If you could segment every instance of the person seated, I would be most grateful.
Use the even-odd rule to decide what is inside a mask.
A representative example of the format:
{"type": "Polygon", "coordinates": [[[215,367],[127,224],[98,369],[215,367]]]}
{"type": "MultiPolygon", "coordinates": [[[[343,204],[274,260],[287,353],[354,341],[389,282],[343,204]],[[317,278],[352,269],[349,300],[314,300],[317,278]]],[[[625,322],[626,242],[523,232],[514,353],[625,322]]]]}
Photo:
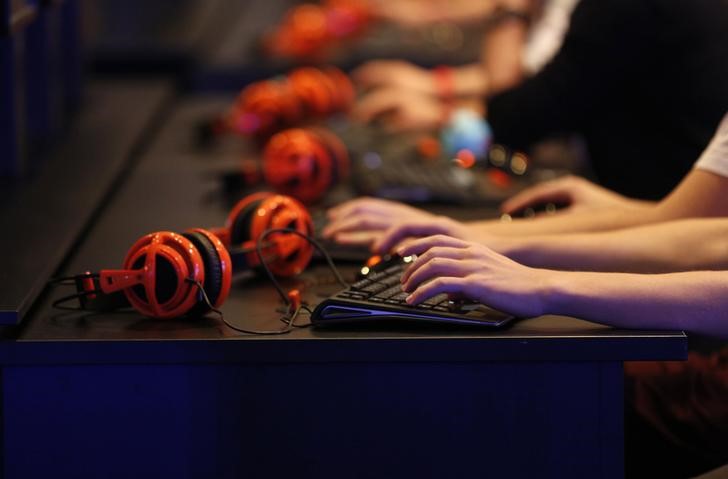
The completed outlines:
{"type": "Polygon", "coordinates": [[[359,87],[368,93],[357,104],[353,112],[354,118],[365,122],[378,118],[384,119],[383,125],[393,132],[415,129],[427,129],[444,125],[456,105],[475,105],[471,99],[495,94],[520,83],[524,78],[537,72],[558,50],[568,25],[568,19],[578,0],[549,0],[542,2],[531,0],[504,0],[457,3],[444,8],[435,3],[415,1],[394,2],[398,5],[417,6],[405,19],[400,17],[400,8],[392,9],[389,1],[382,13],[405,25],[417,25],[440,21],[454,21],[460,23],[480,22],[485,25],[479,62],[453,67],[440,66],[432,70],[420,67],[403,60],[372,60],[353,71],[352,76],[359,87]],[[409,108],[382,110],[390,105],[393,95],[409,108]]]}
{"type": "Polygon", "coordinates": [[[514,257],[526,251],[542,250],[553,245],[558,248],[565,244],[564,234],[605,231],[651,224],[691,217],[715,217],[728,216],[728,203],[724,200],[728,187],[728,113],[723,120],[709,145],[680,184],[667,196],[658,203],[629,199],[575,177],[568,177],[541,184],[523,192],[505,203],[505,211],[512,212],[541,202],[552,201],[571,204],[566,209],[552,216],[507,221],[485,220],[464,223],[396,202],[370,198],[359,198],[342,204],[328,211],[329,223],[322,234],[341,243],[369,243],[375,252],[386,252],[408,237],[443,234],[488,245],[496,251],[514,257]]]}
{"type": "MultiPolygon", "coordinates": [[[[417,304],[441,293],[472,299],[524,318],[549,314],[573,316],[619,328],[685,330],[694,340],[697,335],[728,339],[728,204],[723,200],[728,187],[728,114],[712,141],[684,182],[664,201],[654,204],[634,201],[581,181],[569,179],[538,187],[511,200],[505,207],[514,208],[544,199],[570,200],[574,211],[557,217],[523,221],[523,225],[563,227],[565,220],[578,219],[573,225],[597,226],[600,219],[622,217],[622,224],[630,227],[580,233],[521,236],[480,235],[478,242],[442,235],[429,236],[400,243],[395,247],[398,255],[417,255],[401,279],[408,303],[417,304]]],[[[728,463],[728,349],[723,341],[718,348],[706,353],[691,351],[686,362],[634,362],[625,364],[626,398],[626,477],[689,477],[728,463]]],[[[379,243],[398,242],[397,225],[387,238],[379,243]]],[[[504,229],[515,227],[516,223],[499,225],[504,229]]],[[[427,230],[425,220],[416,226],[427,230]]]]}
{"type": "MultiPolygon", "coordinates": [[[[483,110],[498,142],[515,149],[527,150],[536,143],[553,135],[575,132],[584,138],[591,163],[600,183],[623,194],[646,199],[658,199],[670,191],[689,170],[692,161],[708,143],[712,129],[728,106],[728,10],[719,2],[700,0],[693,2],[663,2],[655,0],[605,2],[598,0],[581,0],[575,8],[563,43],[553,59],[534,75],[519,82],[519,74],[505,68],[506,89],[490,88],[488,75],[500,73],[500,69],[486,69],[486,74],[463,81],[469,85],[480,83],[481,90],[468,86],[462,90],[486,95],[483,110]]],[[[431,94],[436,82],[413,65],[374,65],[357,71],[355,76],[364,87],[374,87],[354,109],[354,116],[366,121],[377,119],[397,130],[435,128],[441,125],[451,106],[431,94]]],[[[506,55],[513,62],[513,53],[506,55]]]]}

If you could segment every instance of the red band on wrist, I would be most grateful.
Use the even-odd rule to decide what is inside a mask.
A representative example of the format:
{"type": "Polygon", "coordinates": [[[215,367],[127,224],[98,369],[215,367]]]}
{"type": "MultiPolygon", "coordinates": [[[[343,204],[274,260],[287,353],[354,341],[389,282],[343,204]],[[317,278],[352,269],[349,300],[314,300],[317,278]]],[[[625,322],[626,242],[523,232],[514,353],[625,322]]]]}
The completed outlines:
{"type": "Polygon", "coordinates": [[[436,66],[433,71],[435,87],[438,97],[443,100],[450,101],[454,98],[455,84],[454,72],[453,68],[446,66],[436,66]]]}
{"type": "Polygon", "coordinates": [[[441,126],[446,125],[449,121],[453,108],[455,89],[454,69],[448,66],[441,65],[434,68],[433,72],[435,87],[438,98],[442,101],[443,111],[442,110],[441,126]]]}

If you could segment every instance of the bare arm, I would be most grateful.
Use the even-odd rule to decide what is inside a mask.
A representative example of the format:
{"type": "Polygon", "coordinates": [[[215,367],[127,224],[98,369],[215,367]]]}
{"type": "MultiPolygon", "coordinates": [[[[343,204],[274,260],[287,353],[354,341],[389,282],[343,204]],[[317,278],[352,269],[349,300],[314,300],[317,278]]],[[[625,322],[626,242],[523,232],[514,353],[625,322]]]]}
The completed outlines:
{"type": "Polygon", "coordinates": [[[621,328],[682,330],[728,338],[728,271],[702,271],[660,274],[568,272],[528,267],[503,256],[482,245],[444,236],[433,236],[414,241],[400,249],[400,255],[419,255],[402,277],[404,291],[410,292],[407,303],[417,304],[437,294],[444,293],[467,297],[520,317],[531,317],[547,314],[567,315],[621,328]]]}
{"type": "Polygon", "coordinates": [[[696,271],[678,273],[651,275],[610,273],[552,272],[549,292],[543,296],[544,312],[581,318],[616,327],[646,329],[672,329],[728,338],[728,271],[696,271]]]}
{"type": "Polygon", "coordinates": [[[507,223],[492,220],[463,223],[447,218],[439,217],[392,202],[369,199],[353,200],[338,207],[330,213],[331,223],[325,234],[342,242],[370,242],[375,251],[386,252],[407,238],[442,234],[493,245],[493,236],[514,237],[608,231],[692,217],[711,217],[728,216],[728,203],[725,199],[725,193],[728,189],[728,178],[695,168],[668,197],[658,203],[634,202],[623,205],[536,218],[515,220],[507,223]],[[351,234],[367,230],[366,240],[351,240],[351,234]]]}
{"type": "Polygon", "coordinates": [[[520,19],[508,18],[503,20],[484,35],[482,46],[481,64],[484,72],[483,89],[477,93],[492,95],[512,87],[522,80],[524,73],[522,61],[523,51],[528,33],[528,26],[520,19]]]}
{"type": "Polygon", "coordinates": [[[712,219],[688,219],[618,230],[609,232],[500,238],[494,237],[491,246],[497,251],[519,262],[530,266],[557,269],[576,269],[584,271],[610,271],[656,273],[697,270],[728,270],[728,218],[712,219]]]}
{"type": "Polygon", "coordinates": [[[527,235],[603,231],[655,223],[689,217],[705,217],[728,216],[728,201],[725,201],[725,193],[728,189],[728,178],[709,172],[694,168],[667,198],[656,204],[638,203],[628,207],[575,213],[534,219],[518,220],[508,223],[493,221],[482,221],[470,223],[471,238],[481,235],[527,235]]]}

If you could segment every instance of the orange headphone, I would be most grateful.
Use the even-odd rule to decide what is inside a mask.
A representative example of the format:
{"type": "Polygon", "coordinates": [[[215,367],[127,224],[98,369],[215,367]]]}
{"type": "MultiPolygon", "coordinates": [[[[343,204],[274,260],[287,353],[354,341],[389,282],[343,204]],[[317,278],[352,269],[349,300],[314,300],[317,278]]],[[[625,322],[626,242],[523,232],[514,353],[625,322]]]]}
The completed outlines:
{"type": "Polygon", "coordinates": [[[303,205],[293,198],[268,192],[259,192],[245,197],[234,206],[222,228],[213,229],[230,253],[235,272],[260,266],[260,258],[257,253],[259,247],[269,269],[274,275],[285,277],[294,276],[303,271],[310,261],[313,254],[313,247],[309,242],[299,236],[282,232],[271,234],[259,245],[258,240],[267,230],[284,228],[291,229],[309,237],[313,235],[313,225],[311,217],[303,205]]]}
{"type": "Polygon", "coordinates": [[[272,136],[264,148],[262,171],[266,183],[279,192],[290,195],[307,204],[316,202],[349,174],[349,157],[346,147],[336,135],[322,128],[298,128],[285,130],[272,136]]]}
{"type": "Polygon", "coordinates": [[[302,67],[292,71],[287,77],[292,93],[303,107],[307,116],[322,117],[336,112],[345,111],[351,106],[354,100],[354,88],[348,77],[340,70],[334,67],[327,67],[323,69],[311,67],[302,67]]]}
{"type": "Polygon", "coordinates": [[[259,82],[252,83],[241,92],[230,111],[224,116],[222,120],[227,131],[243,136],[264,135],[281,128],[298,122],[303,115],[302,107],[297,99],[292,93],[289,85],[286,81],[264,80],[259,82]]]}
{"type": "MultiPolygon", "coordinates": [[[[308,236],[313,234],[312,220],[305,208],[293,198],[271,193],[257,193],[244,198],[233,208],[224,227],[215,231],[195,228],[180,234],[166,231],[148,234],[137,240],[127,253],[121,270],[104,269],[95,274],[90,272],[57,280],[61,282],[70,282],[76,286],[77,293],[57,299],[53,304],[56,308],[71,300],[78,299],[82,309],[102,311],[130,306],[143,315],[154,318],[163,319],[185,316],[195,317],[219,308],[229,295],[233,272],[260,266],[258,239],[269,229],[289,228],[308,236]]],[[[312,257],[313,247],[303,238],[282,231],[267,236],[259,247],[270,271],[277,276],[292,276],[303,271],[312,257]]]]}
{"type": "Polygon", "coordinates": [[[284,78],[270,79],[252,83],[242,90],[232,107],[228,111],[218,118],[200,125],[199,137],[202,143],[206,143],[213,137],[228,133],[246,137],[256,137],[262,140],[279,130],[313,119],[321,118],[339,112],[344,112],[353,104],[355,92],[352,82],[342,71],[334,67],[319,68],[303,67],[292,71],[284,78]]]}
{"type": "Polygon", "coordinates": [[[213,311],[219,314],[221,321],[234,330],[251,334],[286,334],[296,327],[295,320],[301,310],[309,310],[303,301],[299,290],[293,289],[286,294],[273,275],[291,276],[302,272],[311,259],[315,246],[326,259],[336,278],[345,287],[349,286],[339,274],[329,256],[312,237],[313,229],[311,218],[305,208],[293,198],[271,193],[256,193],[241,200],[230,213],[224,227],[217,229],[218,234],[202,229],[191,229],[181,234],[165,231],[148,234],[139,239],[128,252],[121,270],[102,270],[98,273],[86,273],[70,277],[55,279],[52,283],[75,284],[77,293],[54,300],[53,307],[78,311],[78,307],[69,307],[64,304],[75,299],[79,301],[81,310],[107,311],[130,306],[145,316],[162,319],[184,316],[195,317],[213,311]],[[287,307],[287,312],[281,319],[286,327],[274,330],[250,330],[228,322],[219,309],[229,295],[233,269],[258,268],[266,272],[287,307]]]}
{"type": "Polygon", "coordinates": [[[371,17],[369,9],[365,2],[360,0],[328,0],[322,5],[308,3],[294,7],[287,12],[283,20],[265,40],[267,51],[274,56],[300,58],[309,58],[318,57],[325,53],[327,48],[338,41],[350,39],[364,31],[368,25],[371,17]]]}
{"type": "Polygon", "coordinates": [[[222,305],[231,290],[232,264],[230,255],[218,237],[209,231],[202,229],[193,229],[181,234],[165,231],[148,234],[139,239],[128,251],[121,270],[101,270],[98,274],[89,272],[61,280],[74,282],[77,288],[77,294],[63,297],[53,303],[56,307],[72,299],[78,299],[82,309],[95,310],[106,310],[127,306],[131,306],[145,316],[162,319],[184,316],[199,316],[222,305]]]}

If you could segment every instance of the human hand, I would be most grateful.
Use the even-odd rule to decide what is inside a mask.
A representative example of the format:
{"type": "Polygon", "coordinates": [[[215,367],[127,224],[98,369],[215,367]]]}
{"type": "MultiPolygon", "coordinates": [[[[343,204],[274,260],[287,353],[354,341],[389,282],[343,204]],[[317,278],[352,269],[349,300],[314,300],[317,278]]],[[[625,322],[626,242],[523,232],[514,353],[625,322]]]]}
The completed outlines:
{"type": "Polygon", "coordinates": [[[482,244],[474,243],[443,235],[437,235],[413,241],[397,250],[401,256],[419,255],[401,278],[404,291],[410,293],[406,300],[410,304],[418,304],[441,293],[464,297],[487,305],[504,312],[520,317],[535,317],[546,313],[544,297],[549,292],[550,278],[558,272],[526,267],[495,252],[482,244]]]}
{"type": "Polygon", "coordinates": [[[630,199],[610,190],[597,185],[581,177],[571,175],[538,184],[521,192],[504,202],[501,206],[502,212],[510,214],[545,203],[559,203],[567,206],[560,211],[570,211],[591,210],[607,208],[623,208],[634,207],[640,201],[630,199]]]}
{"type": "Polygon", "coordinates": [[[413,238],[418,238],[436,235],[443,235],[463,240],[470,239],[470,233],[466,225],[451,218],[443,216],[432,216],[428,218],[409,218],[391,223],[389,227],[372,243],[372,250],[377,253],[382,254],[388,253],[399,246],[403,246],[414,240],[413,238]]]}
{"type": "Polygon", "coordinates": [[[376,119],[381,121],[385,129],[391,132],[420,131],[433,130],[439,127],[446,115],[445,106],[435,97],[412,91],[393,88],[380,88],[366,95],[355,105],[352,111],[353,119],[368,123],[376,119]]]}
{"type": "Polygon", "coordinates": [[[428,221],[436,217],[422,210],[397,202],[374,198],[365,197],[348,201],[328,210],[327,214],[329,222],[322,232],[324,237],[333,239],[340,243],[353,244],[371,244],[380,238],[383,233],[393,225],[409,220],[414,221],[428,221]]]}
{"type": "Polygon", "coordinates": [[[434,76],[431,71],[401,60],[372,60],[354,70],[350,75],[358,86],[367,89],[382,87],[392,87],[432,95],[436,95],[436,86],[434,76]]]}

